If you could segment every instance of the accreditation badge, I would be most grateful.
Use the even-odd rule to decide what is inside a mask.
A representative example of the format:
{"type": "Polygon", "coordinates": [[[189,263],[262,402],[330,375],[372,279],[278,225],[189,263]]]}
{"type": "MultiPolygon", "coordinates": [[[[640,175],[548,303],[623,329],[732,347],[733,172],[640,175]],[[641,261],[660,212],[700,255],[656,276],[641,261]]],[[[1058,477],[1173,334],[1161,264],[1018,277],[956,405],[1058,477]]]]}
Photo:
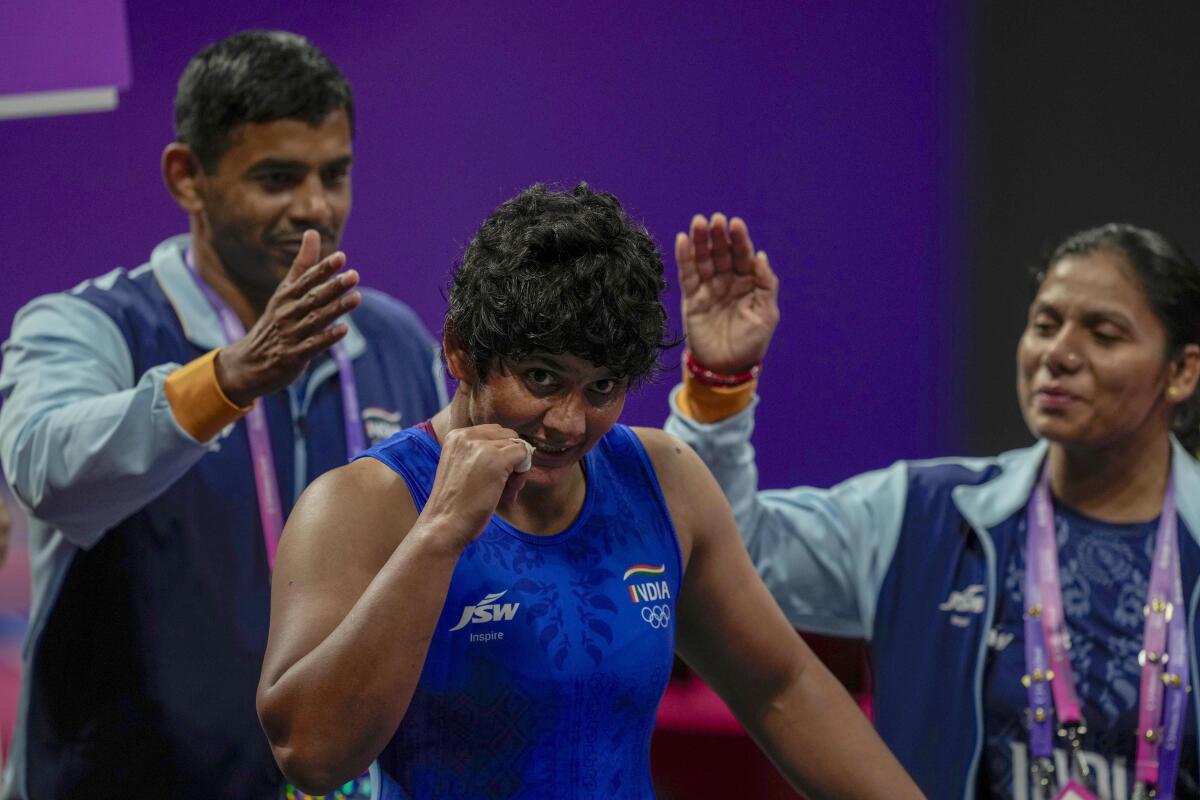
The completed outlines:
{"type": "Polygon", "coordinates": [[[1072,779],[1066,785],[1055,797],[1055,800],[1097,800],[1097,796],[1076,780],[1072,779]]]}

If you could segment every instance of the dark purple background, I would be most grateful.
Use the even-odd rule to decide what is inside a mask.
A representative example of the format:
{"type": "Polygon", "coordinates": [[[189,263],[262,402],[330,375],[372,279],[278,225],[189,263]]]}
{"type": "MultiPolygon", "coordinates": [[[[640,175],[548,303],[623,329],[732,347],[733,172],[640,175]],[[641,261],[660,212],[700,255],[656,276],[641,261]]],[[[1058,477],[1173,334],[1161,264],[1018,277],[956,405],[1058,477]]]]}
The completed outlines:
{"type": "MultiPolygon", "coordinates": [[[[936,2],[761,3],[739,8],[725,3],[636,4],[458,3],[453,4],[178,2],[127,2],[133,80],[114,113],[0,122],[0,171],[5,177],[4,213],[0,215],[0,329],[6,336],[14,311],[35,294],[65,288],[117,266],[136,267],[159,240],[184,229],[186,220],[161,186],[159,155],[172,136],[171,107],[175,83],[188,58],[209,42],[246,27],[284,27],[307,35],[343,67],[354,88],[358,107],[354,211],[343,245],[366,282],[406,300],[434,330],[440,325],[447,272],[480,222],[497,204],[535,180],[571,183],[581,179],[616,194],[665,248],[669,282],[675,284],[671,242],[693,213],[720,210],[744,216],[783,280],[783,322],[764,368],[759,448],[764,484],[827,483],[901,457],[935,455],[957,446],[956,385],[941,379],[957,356],[945,313],[961,288],[953,260],[952,164],[956,147],[945,45],[958,35],[936,2]]],[[[624,421],[660,425],[679,352],[671,352],[669,375],[630,400],[624,421]]],[[[676,321],[675,290],[666,300],[676,321]]]]}
{"type": "Polygon", "coordinates": [[[130,80],[130,55],[124,0],[5,0],[0,6],[0,95],[98,87],[128,87],[130,80]]]}

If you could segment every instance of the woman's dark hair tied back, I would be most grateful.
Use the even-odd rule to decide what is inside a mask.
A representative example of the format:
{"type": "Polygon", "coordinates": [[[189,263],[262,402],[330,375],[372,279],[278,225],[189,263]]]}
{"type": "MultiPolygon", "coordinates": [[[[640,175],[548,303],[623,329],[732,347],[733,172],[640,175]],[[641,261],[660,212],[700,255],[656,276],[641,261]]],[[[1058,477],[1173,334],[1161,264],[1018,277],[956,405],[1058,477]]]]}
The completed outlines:
{"type": "MultiPolygon", "coordinates": [[[[1035,283],[1039,287],[1052,266],[1064,258],[1103,251],[1117,255],[1131,270],[1152,309],[1167,331],[1167,358],[1177,358],[1186,344],[1200,344],[1200,269],[1181,248],[1157,232],[1124,223],[1111,223],[1074,234],[1059,245],[1035,272],[1035,283]]],[[[1188,450],[1194,452],[1200,445],[1200,396],[1194,396],[1178,407],[1173,426],[1176,435],[1188,450]]]]}

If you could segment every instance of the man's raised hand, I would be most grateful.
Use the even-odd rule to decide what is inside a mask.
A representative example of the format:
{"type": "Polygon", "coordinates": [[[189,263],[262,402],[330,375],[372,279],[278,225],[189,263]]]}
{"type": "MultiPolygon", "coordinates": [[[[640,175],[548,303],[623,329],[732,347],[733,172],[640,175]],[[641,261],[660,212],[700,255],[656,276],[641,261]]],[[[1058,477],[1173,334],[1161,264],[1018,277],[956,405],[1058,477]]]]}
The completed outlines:
{"type": "Polygon", "coordinates": [[[288,386],[302,373],[312,358],[329,348],[347,334],[345,324],[333,324],[336,319],[359,305],[362,295],[355,289],[360,279],[355,269],[341,272],[347,260],[340,250],[320,260],[320,237],[314,230],[304,232],[300,248],[292,266],[268,302],[262,314],[242,339],[222,349],[216,360],[217,379],[226,396],[237,405],[245,406],[257,398],[288,386]]]}

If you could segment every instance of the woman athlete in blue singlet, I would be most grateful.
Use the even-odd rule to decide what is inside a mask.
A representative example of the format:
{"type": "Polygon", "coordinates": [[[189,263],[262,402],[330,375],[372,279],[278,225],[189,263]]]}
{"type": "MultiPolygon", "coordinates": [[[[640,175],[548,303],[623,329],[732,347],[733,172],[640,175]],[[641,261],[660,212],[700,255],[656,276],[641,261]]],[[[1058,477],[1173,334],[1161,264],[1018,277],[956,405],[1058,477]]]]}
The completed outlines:
{"type": "Polygon", "coordinates": [[[257,703],[280,768],[305,791],[328,790],[376,763],[398,796],[421,798],[653,798],[648,763],[650,733],[676,648],[723,696],[790,781],[813,797],[906,798],[921,796],[839,685],[793,632],[750,565],[718,486],[696,456],[667,433],[616,425],[627,389],[651,373],[666,342],[661,258],[647,233],[628,219],[615,199],[581,185],[566,193],[534,186],[496,210],[469,245],[451,286],[444,336],[446,363],[459,384],[451,403],[427,423],[410,428],[314,483],[300,499],[281,540],[273,586],[271,632],[257,703]]]}

